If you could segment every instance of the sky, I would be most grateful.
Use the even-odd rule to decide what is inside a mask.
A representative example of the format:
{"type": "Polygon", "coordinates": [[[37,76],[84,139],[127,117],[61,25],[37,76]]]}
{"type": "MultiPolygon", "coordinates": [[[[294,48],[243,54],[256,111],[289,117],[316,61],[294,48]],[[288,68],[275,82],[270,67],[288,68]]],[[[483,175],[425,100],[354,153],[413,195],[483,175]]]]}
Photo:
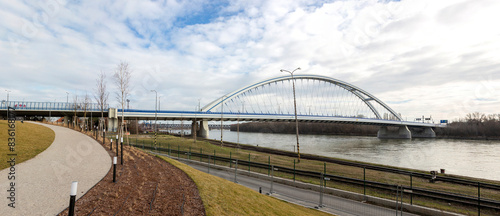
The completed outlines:
{"type": "Polygon", "coordinates": [[[76,95],[94,94],[97,76],[102,71],[107,74],[107,85],[110,92],[109,104],[117,108],[116,89],[112,76],[119,62],[128,62],[132,70],[130,108],[154,109],[155,96],[151,89],[158,90],[162,110],[194,110],[200,100],[202,106],[229,92],[258,81],[282,75],[279,69],[303,68],[296,74],[314,74],[327,76],[350,83],[371,93],[408,119],[424,115],[437,120],[462,118],[467,113],[476,112],[500,114],[500,31],[497,24],[500,19],[500,0],[413,0],[391,1],[384,0],[338,1],[285,0],[217,1],[205,0],[143,1],[77,1],[63,0],[17,1],[0,0],[0,81],[1,99],[5,100],[9,91],[9,101],[66,101],[68,91],[70,100],[76,95]]]}

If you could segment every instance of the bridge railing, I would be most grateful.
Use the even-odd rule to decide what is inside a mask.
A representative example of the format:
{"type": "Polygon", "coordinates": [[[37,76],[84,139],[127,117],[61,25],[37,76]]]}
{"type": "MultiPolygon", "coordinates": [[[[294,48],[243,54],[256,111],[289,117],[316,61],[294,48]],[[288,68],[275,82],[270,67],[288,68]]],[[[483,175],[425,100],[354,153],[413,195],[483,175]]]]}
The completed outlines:
{"type": "MultiPolygon", "coordinates": [[[[84,103],[77,103],[55,102],[36,102],[14,101],[0,101],[0,109],[6,109],[9,107],[15,108],[17,110],[53,110],[58,111],[62,110],[67,111],[75,111],[73,110],[81,111],[85,110],[90,111],[100,111],[99,105],[95,103],[90,103],[86,105],[86,107],[84,103]]],[[[104,107],[104,110],[108,110],[109,106],[107,103],[104,107]]]]}

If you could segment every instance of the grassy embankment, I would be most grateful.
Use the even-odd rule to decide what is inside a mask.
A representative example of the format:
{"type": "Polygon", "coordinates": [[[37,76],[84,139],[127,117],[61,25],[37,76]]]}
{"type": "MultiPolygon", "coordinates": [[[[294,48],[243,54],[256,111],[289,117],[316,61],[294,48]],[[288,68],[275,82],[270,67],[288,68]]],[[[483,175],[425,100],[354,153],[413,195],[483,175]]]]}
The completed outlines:
{"type": "MultiPolygon", "coordinates": [[[[16,164],[18,164],[34,157],[49,147],[55,139],[55,132],[47,127],[27,122],[22,123],[18,121],[16,123],[16,149],[15,153],[17,153],[16,160],[16,164]]],[[[8,130],[8,122],[5,120],[0,120],[0,138],[2,145],[0,145],[0,170],[9,167],[8,161],[9,157],[7,154],[11,153],[7,144],[9,136],[7,132],[8,130]]]]}
{"type": "MultiPolygon", "coordinates": [[[[194,152],[220,156],[225,157],[230,157],[234,159],[266,163],[270,162],[271,164],[293,168],[295,158],[286,156],[272,155],[265,153],[238,149],[223,147],[211,144],[206,141],[197,141],[195,142],[191,139],[185,139],[177,137],[165,135],[160,135],[158,139],[159,147],[177,149],[194,152]]],[[[323,172],[326,164],[326,173],[341,176],[360,179],[363,179],[363,170],[362,168],[302,159],[300,163],[295,164],[296,169],[323,172]]],[[[477,187],[442,182],[434,183],[429,183],[428,179],[425,179],[413,177],[413,187],[444,191],[473,196],[477,196],[477,187]]],[[[474,214],[478,210],[475,208],[463,206],[456,203],[451,203],[418,197],[413,197],[413,204],[424,206],[465,214],[474,214]]],[[[366,180],[396,185],[401,185],[410,186],[410,176],[371,170],[366,170],[366,180]]],[[[360,186],[332,181],[327,181],[327,186],[353,192],[360,193],[364,193],[364,188],[360,186]]],[[[394,195],[385,191],[367,188],[365,194],[390,199],[395,199],[394,195]]],[[[500,200],[500,192],[482,188],[480,197],[495,200],[500,200]]],[[[130,141],[134,143],[136,139],[141,146],[144,140],[146,146],[150,146],[152,142],[152,137],[141,135],[137,137],[131,136],[130,141]]],[[[319,180],[315,178],[300,177],[297,175],[296,180],[315,184],[319,184],[319,180]]],[[[286,178],[293,179],[293,175],[274,171],[275,176],[286,178]]],[[[464,177],[459,178],[496,184],[500,183],[495,181],[482,180],[464,177]]],[[[251,168],[251,171],[267,174],[269,169],[251,168]]],[[[218,165],[231,166],[226,162],[222,162],[217,161],[218,165]]],[[[428,173],[426,171],[404,169],[414,172],[428,173]]],[[[404,201],[410,203],[410,196],[405,196],[404,201]]],[[[247,167],[240,165],[237,168],[247,170],[247,167]]],[[[192,157],[191,159],[199,160],[199,158],[192,157]]],[[[180,157],[186,158],[186,155],[180,155],[180,157]]],[[[202,160],[206,162],[207,158],[202,160]]]]}
{"type": "Polygon", "coordinates": [[[293,215],[330,215],[326,213],[292,204],[261,194],[248,188],[229,181],[197,170],[175,160],[164,157],[159,157],[179,168],[189,175],[198,187],[200,196],[202,198],[207,215],[293,215]]]}

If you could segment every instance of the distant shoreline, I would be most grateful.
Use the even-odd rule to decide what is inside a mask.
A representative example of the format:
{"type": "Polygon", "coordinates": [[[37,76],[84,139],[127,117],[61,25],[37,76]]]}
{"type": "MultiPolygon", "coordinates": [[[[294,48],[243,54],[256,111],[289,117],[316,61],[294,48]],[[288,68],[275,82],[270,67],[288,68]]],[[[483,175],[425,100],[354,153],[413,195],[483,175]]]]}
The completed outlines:
{"type": "MultiPolygon", "coordinates": [[[[344,136],[365,136],[376,137],[379,127],[370,125],[351,125],[331,123],[299,123],[299,133],[306,135],[321,135],[344,136]]],[[[252,122],[250,123],[246,123],[240,124],[239,129],[240,132],[266,133],[285,134],[295,134],[295,124],[284,123],[280,122],[252,122]]],[[[438,128],[436,131],[436,139],[474,140],[489,140],[496,141],[500,140],[500,137],[496,136],[461,136],[445,135],[447,132],[442,128],[438,128]]],[[[232,131],[237,131],[237,125],[233,124],[230,129],[232,131]]],[[[451,127],[449,130],[453,130],[451,127]]],[[[429,139],[428,137],[423,139],[429,139]]]]}

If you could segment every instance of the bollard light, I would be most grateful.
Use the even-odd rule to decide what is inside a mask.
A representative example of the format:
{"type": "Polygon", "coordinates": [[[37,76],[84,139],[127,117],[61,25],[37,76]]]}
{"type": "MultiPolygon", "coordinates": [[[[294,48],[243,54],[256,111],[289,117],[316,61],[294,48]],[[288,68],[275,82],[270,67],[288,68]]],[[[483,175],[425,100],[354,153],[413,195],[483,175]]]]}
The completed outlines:
{"type": "Polygon", "coordinates": [[[70,196],[70,201],[68,215],[70,216],[74,216],[75,203],[76,199],[77,189],[78,182],[77,181],[73,181],[71,185],[70,196]]]}
{"type": "Polygon", "coordinates": [[[110,142],[110,150],[112,150],[113,139],[111,137],[110,142]]]}
{"type": "Polygon", "coordinates": [[[123,137],[121,137],[121,145],[120,143],[121,147],[121,165],[123,165],[123,137]]]}
{"type": "Polygon", "coordinates": [[[72,196],[76,196],[77,192],[77,187],[78,183],[77,181],[73,181],[71,185],[71,189],[70,194],[72,196]]]}
{"type": "Polygon", "coordinates": [[[117,156],[113,157],[113,183],[117,182],[116,181],[116,171],[117,157],[115,157],[117,156]]]}

